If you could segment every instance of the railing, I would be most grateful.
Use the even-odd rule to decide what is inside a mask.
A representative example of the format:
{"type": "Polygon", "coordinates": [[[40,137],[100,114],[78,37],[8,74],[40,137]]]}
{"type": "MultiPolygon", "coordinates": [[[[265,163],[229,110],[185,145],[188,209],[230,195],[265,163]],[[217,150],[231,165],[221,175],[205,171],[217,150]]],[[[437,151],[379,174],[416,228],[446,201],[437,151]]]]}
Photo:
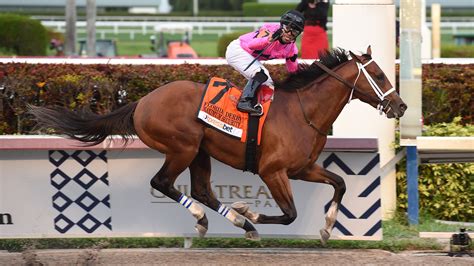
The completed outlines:
{"type": "MultiPolygon", "coordinates": [[[[263,22],[277,22],[278,18],[269,17],[255,18],[239,18],[220,20],[222,18],[206,18],[198,19],[198,17],[192,20],[188,21],[189,17],[164,17],[167,19],[155,20],[130,20],[130,17],[125,18],[116,18],[116,20],[105,20],[101,19],[96,21],[97,33],[103,37],[107,34],[130,34],[130,39],[134,39],[135,34],[141,34],[145,35],[155,33],[155,28],[165,26],[171,28],[176,25],[185,25],[193,29],[192,34],[215,34],[220,35],[236,31],[249,30],[254,30],[261,26],[263,22]]],[[[441,33],[454,34],[461,32],[470,32],[474,31],[474,20],[468,21],[441,21],[441,33]]],[[[64,20],[40,20],[44,26],[52,28],[59,32],[64,32],[66,24],[64,20]]],[[[79,33],[86,33],[86,21],[79,20],[75,23],[79,33]]],[[[329,32],[332,32],[332,23],[330,20],[327,25],[329,32]]],[[[427,26],[431,29],[431,22],[427,22],[427,26]]]]}
{"type": "MultiPolygon", "coordinates": [[[[104,57],[98,58],[76,57],[0,57],[0,63],[14,63],[37,64],[109,64],[116,65],[114,64],[135,65],[146,65],[150,64],[157,65],[191,64],[208,65],[226,65],[227,61],[222,58],[207,58],[191,59],[187,58],[183,59],[155,58],[108,58],[104,57]]],[[[435,59],[427,59],[422,60],[422,64],[474,64],[474,58],[439,58],[435,59]]],[[[264,64],[275,65],[280,64],[284,64],[285,60],[283,59],[273,59],[275,60],[265,61],[264,64]]],[[[305,63],[310,64],[314,61],[310,59],[302,59],[300,60],[305,63]]],[[[399,60],[395,60],[395,64],[399,64],[399,60]]]]}
{"type": "MultiPolygon", "coordinates": [[[[99,21],[162,21],[166,21],[197,22],[202,21],[213,22],[256,22],[273,21],[275,22],[279,20],[279,17],[214,17],[209,17],[177,16],[98,16],[96,20],[99,21]]],[[[32,16],[32,18],[42,21],[65,21],[65,16],[32,16]]],[[[77,19],[86,21],[86,17],[82,16],[78,16],[77,19]]]]}
{"type": "Polygon", "coordinates": [[[416,142],[420,160],[421,163],[453,163],[474,162],[474,137],[428,137],[417,137],[416,142]]]}
{"type": "MultiPolygon", "coordinates": [[[[268,17],[206,17],[180,16],[98,16],[96,20],[99,21],[176,21],[195,22],[199,21],[218,22],[255,22],[253,21],[261,22],[278,21],[279,17],[274,16],[268,17]]],[[[467,16],[465,17],[442,17],[441,20],[443,22],[474,22],[474,17],[467,16]]],[[[44,21],[65,21],[65,16],[32,16],[32,18],[37,20],[44,21]]],[[[81,21],[86,20],[86,16],[78,16],[77,19],[81,21]]],[[[328,21],[332,22],[332,17],[328,17],[328,21]]],[[[431,17],[426,17],[427,21],[431,21],[431,17]]]]}

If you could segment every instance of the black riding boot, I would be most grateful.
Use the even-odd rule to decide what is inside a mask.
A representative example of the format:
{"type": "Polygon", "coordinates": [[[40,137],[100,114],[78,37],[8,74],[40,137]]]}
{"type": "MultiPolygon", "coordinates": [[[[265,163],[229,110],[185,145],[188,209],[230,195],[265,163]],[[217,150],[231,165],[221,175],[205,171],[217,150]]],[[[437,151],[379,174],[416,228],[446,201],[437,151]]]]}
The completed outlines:
{"type": "Polygon", "coordinates": [[[243,90],[241,97],[237,106],[237,109],[242,112],[246,112],[252,115],[261,115],[262,111],[261,107],[256,107],[254,99],[255,99],[256,93],[260,85],[268,79],[262,70],[256,74],[253,78],[248,81],[243,90]]]}

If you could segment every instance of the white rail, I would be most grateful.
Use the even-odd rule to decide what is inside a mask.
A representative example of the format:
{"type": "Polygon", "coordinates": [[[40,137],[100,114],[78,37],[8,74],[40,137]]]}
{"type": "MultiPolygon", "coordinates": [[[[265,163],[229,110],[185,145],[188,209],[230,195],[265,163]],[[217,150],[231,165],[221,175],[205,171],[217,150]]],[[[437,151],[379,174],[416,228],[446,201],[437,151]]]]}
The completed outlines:
{"type": "MultiPolygon", "coordinates": [[[[245,22],[243,21],[251,22],[260,21],[258,22],[269,21],[278,21],[279,17],[275,16],[249,17],[224,17],[220,16],[208,17],[180,16],[97,16],[97,21],[180,21],[189,22],[198,21],[231,22],[245,22]]],[[[444,17],[444,15],[441,19],[442,22],[474,22],[474,18],[469,16],[461,17],[444,17]]],[[[65,21],[65,16],[32,16],[32,18],[37,20],[44,21],[65,21]]],[[[86,16],[78,16],[77,20],[86,20],[86,16]]],[[[427,21],[431,21],[431,17],[426,17],[427,21]]],[[[328,17],[328,21],[332,21],[332,17],[328,17]]]]}
{"type": "Polygon", "coordinates": [[[416,137],[416,143],[421,163],[441,163],[464,162],[474,162],[474,137],[462,137],[428,136],[416,137]]]}
{"type": "MultiPolygon", "coordinates": [[[[0,63],[14,63],[37,64],[115,64],[146,65],[150,64],[155,65],[165,65],[188,64],[213,65],[226,65],[227,63],[225,59],[221,58],[210,58],[188,59],[178,59],[156,58],[103,58],[67,57],[0,57],[0,63]]],[[[437,59],[422,60],[422,64],[474,64],[474,58],[439,58],[437,59]]],[[[284,64],[284,59],[273,59],[275,60],[265,61],[264,64],[284,64]]],[[[314,60],[300,59],[300,62],[311,64],[314,60]]],[[[394,63],[400,63],[397,59],[394,63]]]]}
{"type": "MultiPolygon", "coordinates": [[[[264,22],[274,22],[277,20],[268,20],[236,21],[185,21],[181,20],[169,21],[129,21],[118,20],[114,21],[96,21],[97,32],[111,33],[115,34],[124,33],[140,33],[144,35],[154,33],[156,27],[167,27],[171,28],[175,25],[179,25],[184,24],[193,28],[193,34],[216,34],[220,35],[236,31],[252,29],[257,29],[264,22]]],[[[442,33],[450,33],[455,34],[459,32],[474,32],[474,21],[446,21],[441,23],[442,33]]],[[[53,28],[59,32],[65,32],[65,21],[58,21],[44,20],[40,22],[46,27],[53,28]]],[[[76,26],[79,32],[85,32],[86,26],[86,21],[77,21],[76,26]]],[[[327,24],[329,31],[332,29],[332,21],[327,24]]],[[[427,22],[427,26],[431,28],[431,22],[427,22]]]]}

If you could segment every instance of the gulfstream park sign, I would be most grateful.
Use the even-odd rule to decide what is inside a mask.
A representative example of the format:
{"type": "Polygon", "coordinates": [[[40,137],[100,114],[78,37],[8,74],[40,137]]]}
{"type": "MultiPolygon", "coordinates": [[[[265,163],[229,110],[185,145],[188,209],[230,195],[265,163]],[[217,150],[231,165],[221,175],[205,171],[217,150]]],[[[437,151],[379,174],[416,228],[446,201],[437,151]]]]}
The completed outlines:
{"type": "MultiPolygon", "coordinates": [[[[150,187],[150,180],[164,162],[164,155],[133,143],[127,150],[119,146],[105,149],[101,145],[87,150],[82,150],[75,146],[60,144],[67,140],[50,138],[39,140],[21,140],[16,144],[28,147],[19,148],[3,138],[0,147],[0,185],[0,238],[33,237],[48,237],[181,236],[190,237],[198,235],[194,230],[195,220],[188,211],[150,187]]],[[[356,148],[341,148],[342,144],[335,139],[329,139],[333,150],[327,149],[321,155],[317,163],[345,178],[347,188],[332,236],[336,239],[380,240],[382,236],[381,219],[379,154],[376,145],[370,149],[356,148]]],[[[298,214],[297,218],[291,225],[256,225],[261,237],[319,238],[319,229],[323,227],[334,189],[329,185],[290,181],[298,214]]],[[[258,176],[233,169],[212,159],[213,173],[211,187],[217,198],[228,206],[237,201],[245,201],[255,212],[278,216],[281,212],[268,189],[258,176]]],[[[208,236],[220,236],[243,237],[241,230],[210,209],[205,208],[209,221],[208,236]]],[[[178,190],[191,197],[191,187],[189,175],[187,171],[178,177],[176,184],[178,190]]],[[[362,140],[356,138],[351,144],[362,140]]],[[[377,140],[369,139],[373,144],[377,140]]]]}
{"type": "MultiPolygon", "coordinates": [[[[240,201],[243,200],[252,205],[256,207],[278,207],[278,206],[273,199],[267,187],[263,185],[258,186],[246,185],[214,185],[213,192],[218,200],[222,202],[240,201]]],[[[156,199],[151,202],[153,203],[173,203],[175,202],[158,191],[152,188],[150,193],[156,199]]],[[[176,185],[177,189],[181,192],[190,197],[190,185],[176,185]]]]}
{"type": "Polygon", "coordinates": [[[13,223],[12,215],[8,213],[0,213],[0,225],[12,225],[13,223]]]}

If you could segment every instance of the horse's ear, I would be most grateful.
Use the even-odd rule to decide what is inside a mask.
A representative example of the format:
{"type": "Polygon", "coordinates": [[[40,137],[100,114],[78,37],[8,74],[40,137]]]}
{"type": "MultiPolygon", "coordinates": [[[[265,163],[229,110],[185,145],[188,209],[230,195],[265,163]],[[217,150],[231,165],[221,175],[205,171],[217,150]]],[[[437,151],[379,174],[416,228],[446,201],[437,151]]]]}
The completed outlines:
{"type": "Polygon", "coordinates": [[[351,51],[349,51],[349,53],[352,58],[353,59],[359,62],[361,62],[361,59],[351,51]]]}
{"type": "Polygon", "coordinates": [[[371,55],[372,53],[370,44],[367,49],[367,50],[366,54],[371,55]]]}

